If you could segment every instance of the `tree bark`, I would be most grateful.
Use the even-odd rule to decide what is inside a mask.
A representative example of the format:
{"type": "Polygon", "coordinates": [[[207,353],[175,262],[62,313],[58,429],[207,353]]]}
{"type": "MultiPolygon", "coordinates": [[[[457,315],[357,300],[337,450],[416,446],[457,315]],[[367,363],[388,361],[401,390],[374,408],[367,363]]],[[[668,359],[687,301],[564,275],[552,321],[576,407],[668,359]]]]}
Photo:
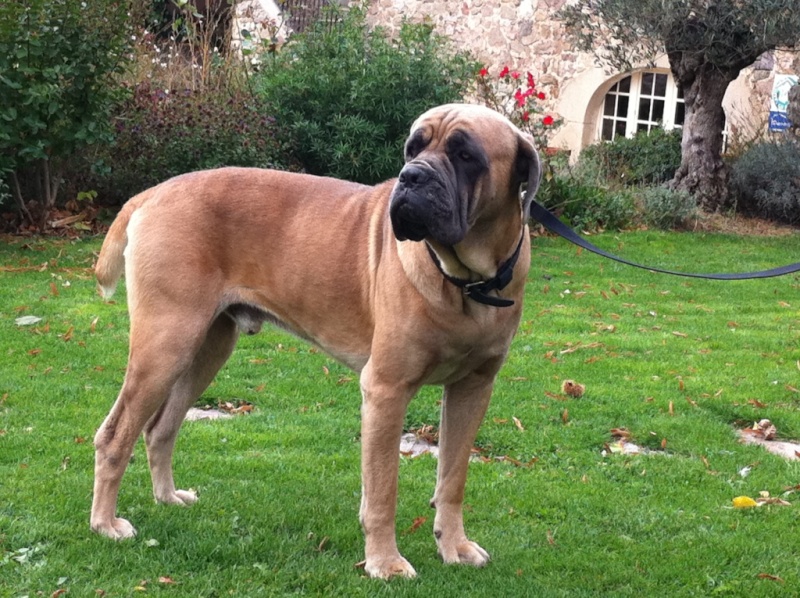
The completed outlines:
{"type": "Polygon", "coordinates": [[[681,164],[670,184],[670,188],[690,192],[696,199],[699,206],[708,211],[716,211],[728,204],[728,171],[722,159],[723,137],[725,118],[722,101],[729,83],[737,77],[706,63],[684,81],[675,73],[684,92],[685,112],[681,144],[682,154],[681,164]]]}

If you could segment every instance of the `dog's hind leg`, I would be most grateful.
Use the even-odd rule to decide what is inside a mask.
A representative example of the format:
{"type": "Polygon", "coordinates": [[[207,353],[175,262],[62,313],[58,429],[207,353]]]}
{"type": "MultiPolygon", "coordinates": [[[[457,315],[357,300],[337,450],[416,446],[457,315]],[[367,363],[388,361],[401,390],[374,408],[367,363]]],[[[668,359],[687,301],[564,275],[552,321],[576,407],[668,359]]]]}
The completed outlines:
{"type": "Polygon", "coordinates": [[[166,504],[189,505],[197,500],[196,494],[190,490],[176,490],[173,476],[172,459],[176,438],[187,411],[208,386],[233,351],[238,335],[237,327],[232,319],[223,314],[217,317],[209,330],[205,340],[190,366],[174,384],[167,400],[152,417],[145,427],[144,435],[153,485],[154,496],[157,502],[166,504]]]}
{"type": "Polygon", "coordinates": [[[439,553],[445,563],[460,563],[483,567],[489,560],[489,554],[476,543],[466,538],[463,522],[463,502],[469,459],[474,440],[489,403],[495,374],[502,361],[487,363],[486,372],[475,372],[459,382],[446,386],[443,398],[440,431],[440,447],[436,489],[430,505],[435,508],[434,533],[439,553]]]}
{"type": "Polygon", "coordinates": [[[208,322],[196,316],[181,320],[166,315],[146,319],[132,318],[129,362],[121,391],[114,405],[95,436],[95,470],[94,491],[90,523],[92,530],[117,540],[132,537],[137,532],[129,522],[116,516],[117,499],[121,481],[135,444],[145,425],[166,401],[177,381],[191,365],[207,334],[208,322]],[[190,334],[186,331],[197,331],[190,334]]]}

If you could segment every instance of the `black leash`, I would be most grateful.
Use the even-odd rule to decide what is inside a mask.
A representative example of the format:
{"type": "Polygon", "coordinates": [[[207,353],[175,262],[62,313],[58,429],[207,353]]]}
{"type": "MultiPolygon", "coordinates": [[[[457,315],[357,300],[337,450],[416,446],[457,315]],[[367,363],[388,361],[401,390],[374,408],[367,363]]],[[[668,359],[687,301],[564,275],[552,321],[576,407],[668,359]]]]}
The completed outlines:
{"type": "Polygon", "coordinates": [[[739,280],[765,278],[781,276],[800,271],[800,262],[772,269],[753,272],[722,274],[703,274],[674,271],[647,266],[635,263],[619,257],[603,250],[582,238],[572,229],[559,220],[553,213],[533,199],[530,209],[530,215],[552,233],[562,237],[568,241],[589,251],[599,255],[624,264],[656,272],[686,277],[720,280],[739,280]]]}

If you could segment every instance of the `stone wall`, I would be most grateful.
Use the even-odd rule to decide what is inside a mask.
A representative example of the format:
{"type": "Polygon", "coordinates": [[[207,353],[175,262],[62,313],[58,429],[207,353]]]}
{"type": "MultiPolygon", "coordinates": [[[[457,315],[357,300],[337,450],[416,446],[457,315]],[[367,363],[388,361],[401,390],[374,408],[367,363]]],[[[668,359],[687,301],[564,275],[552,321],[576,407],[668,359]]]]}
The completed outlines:
{"type": "Polygon", "coordinates": [[[413,22],[426,21],[432,23],[438,32],[449,37],[461,48],[468,50],[489,69],[490,74],[497,74],[505,65],[522,72],[531,71],[536,78],[539,88],[548,95],[547,109],[554,109],[560,96],[563,83],[580,73],[594,67],[593,57],[573,51],[566,39],[561,23],[553,18],[554,13],[562,7],[566,0],[460,0],[455,2],[443,0],[373,0],[370,4],[369,15],[371,22],[395,31],[399,28],[404,17],[413,22]]]}
{"type": "MultiPolygon", "coordinates": [[[[564,118],[564,125],[552,144],[577,150],[594,140],[593,112],[602,100],[606,83],[614,74],[598,68],[592,55],[573,51],[562,25],[553,15],[565,4],[564,0],[370,0],[369,21],[396,32],[405,17],[413,22],[431,22],[438,32],[451,38],[458,47],[468,50],[489,69],[490,74],[495,74],[505,65],[522,72],[531,71],[547,96],[544,109],[564,118]]],[[[800,53],[775,52],[767,55],[753,67],[746,69],[730,87],[725,103],[731,137],[751,138],[765,132],[774,73],[800,73],[800,53]]],[[[669,68],[663,56],[656,65],[663,69],[669,68]]]]}

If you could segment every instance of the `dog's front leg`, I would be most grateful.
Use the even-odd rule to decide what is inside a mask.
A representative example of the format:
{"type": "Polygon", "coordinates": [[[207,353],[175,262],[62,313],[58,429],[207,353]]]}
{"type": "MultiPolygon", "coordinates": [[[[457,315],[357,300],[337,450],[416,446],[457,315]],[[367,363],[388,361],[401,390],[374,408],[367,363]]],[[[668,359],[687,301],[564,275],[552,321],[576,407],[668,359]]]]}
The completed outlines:
{"type": "Polygon", "coordinates": [[[483,567],[489,560],[489,554],[480,546],[466,537],[463,522],[463,500],[469,459],[474,440],[489,403],[497,368],[491,364],[486,371],[472,374],[458,382],[445,387],[442,405],[440,432],[440,448],[436,490],[430,505],[436,509],[434,531],[439,553],[445,563],[460,563],[483,567]]]}
{"type": "Polygon", "coordinates": [[[360,512],[360,519],[365,535],[365,571],[372,577],[386,579],[396,576],[415,577],[416,571],[399,552],[396,541],[395,522],[396,515],[399,460],[399,445],[405,412],[409,401],[417,389],[383,380],[370,361],[361,373],[362,407],[362,496],[360,512]]]}

